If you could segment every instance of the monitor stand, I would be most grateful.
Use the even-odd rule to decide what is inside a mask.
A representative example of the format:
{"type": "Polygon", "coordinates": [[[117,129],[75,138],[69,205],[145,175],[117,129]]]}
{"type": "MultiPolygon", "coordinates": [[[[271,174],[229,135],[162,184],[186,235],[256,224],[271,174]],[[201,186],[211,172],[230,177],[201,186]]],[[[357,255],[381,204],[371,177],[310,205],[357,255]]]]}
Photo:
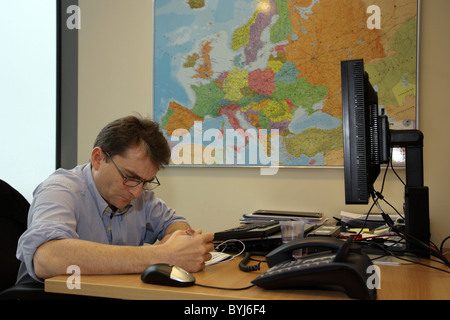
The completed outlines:
{"type": "Polygon", "coordinates": [[[409,252],[413,252],[420,257],[429,258],[430,254],[428,248],[430,241],[429,201],[429,194],[428,187],[424,186],[423,177],[423,134],[418,130],[389,130],[390,134],[390,147],[403,147],[406,151],[406,175],[404,211],[405,217],[405,232],[407,236],[406,249],[409,252]]]}

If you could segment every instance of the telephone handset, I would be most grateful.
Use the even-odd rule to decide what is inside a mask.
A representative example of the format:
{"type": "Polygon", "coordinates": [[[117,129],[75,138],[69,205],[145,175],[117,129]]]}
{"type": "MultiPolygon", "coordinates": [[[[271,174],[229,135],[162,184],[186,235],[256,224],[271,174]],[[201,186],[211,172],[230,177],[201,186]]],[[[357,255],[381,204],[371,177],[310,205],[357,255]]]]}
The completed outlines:
{"type": "Polygon", "coordinates": [[[361,254],[361,248],[357,245],[352,242],[350,237],[346,242],[333,237],[310,237],[306,238],[284,244],[273,250],[266,256],[266,260],[269,267],[271,267],[281,262],[288,260],[293,260],[292,255],[292,251],[299,249],[318,248],[322,248],[329,249],[336,253],[337,259],[342,260],[352,247],[352,251],[361,254]]]}
{"type": "Polygon", "coordinates": [[[256,285],[266,289],[275,289],[309,287],[339,286],[344,288],[350,298],[361,299],[376,299],[376,290],[373,285],[369,286],[367,282],[368,277],[374,272],[369,272],[368,268],[372,263],[368,256],[362,251],[359,245],[353,243],[351,239],[344,241],[330,237],[310,237],[283,244],[266,255],[266,261],[269,267],[268,271],[252,281],[256,285]],[[292,256],[292,251],[299,249],[309,249],[315,249],[321,248],[327,250],[311,254],[306,255],[294,260],[292,256]]]}

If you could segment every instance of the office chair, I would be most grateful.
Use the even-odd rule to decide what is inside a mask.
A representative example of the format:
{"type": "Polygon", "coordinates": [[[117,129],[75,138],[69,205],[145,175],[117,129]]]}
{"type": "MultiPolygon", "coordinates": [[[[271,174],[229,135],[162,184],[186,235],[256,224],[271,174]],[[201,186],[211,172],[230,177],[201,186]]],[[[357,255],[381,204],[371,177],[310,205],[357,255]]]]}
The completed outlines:
{"type": "Polygon", "coordinates": [[[27,216],[30,205],[26,199],[16,190],[3,180],[0,180],[0,204],[1,202],[0,212],[0,292],[14,285],[16,280],[18,270],[20,265],[20,261],[16,259],[17,242],[22,233],[27,229],[27,216]]]}
{"type": "Polygon", "coordinates": [[[45,299],[65,298],[69,295],[60,295],[45,293],[43,284],[39,283],[15,285],[20,262],[16,257],[16,253],[18,240],[21,235],[27,228],[27,218],[30,205],[28,201],[16,190],[7,183],[0,179],[0,272],[0,300],[21,300],[36,299],[40,300],[45,299]]]}
{"type": "Polygon", "coordinates": [[[0,179],[0,300],[97,300],[110,300],[105,298],[89,297],[85,297],[76,295],[49,293],[44,292],[44,284],[38,282],[16,285],[15,284],[20,265],[20,261],[16,257],[16,253],[18,240],[22,234],[27,228],[27,220],[30,204],[21,194],[7,183],[0,179]]]}

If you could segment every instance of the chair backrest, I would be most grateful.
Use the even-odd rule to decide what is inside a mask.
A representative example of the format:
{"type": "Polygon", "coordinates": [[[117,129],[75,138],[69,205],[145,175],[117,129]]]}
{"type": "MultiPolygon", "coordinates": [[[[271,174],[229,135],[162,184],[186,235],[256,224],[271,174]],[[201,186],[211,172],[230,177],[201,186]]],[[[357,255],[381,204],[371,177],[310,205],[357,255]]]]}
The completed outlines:
{"type": "Polygon", "coordinates": [[[27,229],[27,217],[30,204],[20,193],[3,180],[0,180],[0,291],[1,291],[14,285],[16,281],[17,273],[21,262],[16,258],[17,243],[20,236],[27,229]]]}

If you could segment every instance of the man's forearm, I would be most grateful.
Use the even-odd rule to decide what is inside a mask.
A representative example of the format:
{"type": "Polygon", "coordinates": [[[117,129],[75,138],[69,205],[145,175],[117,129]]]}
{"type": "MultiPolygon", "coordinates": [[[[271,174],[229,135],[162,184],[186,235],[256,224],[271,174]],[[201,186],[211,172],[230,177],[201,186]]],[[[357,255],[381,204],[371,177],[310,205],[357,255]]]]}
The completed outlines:
{"type": "Polygon", "coordinates": [[[33,258],[35,272],[38,277],[44,279],[57,275],[66,274],[68,266],[75,265],[79,267],[82,274],[109,274],[142,273],[148,266],[158,263],[166,263],[176,265],[190,272],[198,272],[204,268],[204,262],[211,258],[210,252],[214,250],[212,243],[214,235],[210,233],[202,234],[200,230],[192,235],[187,235],[184,231],[188,225],[174,225],[171,230],[165,230],[171,235],[164,238],[161,244],[145,246],[123,246],[102,244],[94,242],[76,239],[52,240],[40,246],[36,251],[33,258]]]}
{"type": "Polygon", "coordinates": [[[156,246],[123,246],[109,245],[76,239],[62,239],[49,241],[38,248],[35,253],[33,260],[36,275],[40,278],[44,279],[61,274],[65,274],[68,266],[73,265],[77,265],[80,269],[82,274],[109,274],[132,273],[140,273],[147,267],[162,260],[161,253],[161,249],[156,246]]]}

